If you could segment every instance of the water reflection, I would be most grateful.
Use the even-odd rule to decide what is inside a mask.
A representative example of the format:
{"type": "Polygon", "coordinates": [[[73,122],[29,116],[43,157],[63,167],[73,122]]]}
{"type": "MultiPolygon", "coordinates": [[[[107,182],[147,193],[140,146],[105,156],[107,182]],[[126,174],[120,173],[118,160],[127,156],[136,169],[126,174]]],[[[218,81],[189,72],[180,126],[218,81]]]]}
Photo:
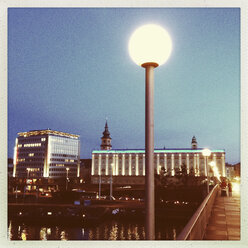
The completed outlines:
{"type": "Polygon", "coordinates": [[[47,240],[46,233],[46,228],[42,227],[44,228],[41,228],[40,233],[40,240],[47,240]]]}
{"type": "Polygon", "coordinates": [[[11,240],[12,240],[13,236],[12,231],[11,233],[12,227],[12,221],[10,221],[8,229],[8,239],[11,240]]]}
{"type": "MultiPolygon", "coordinates": [[[[78,226],[54,225],[50,224],[44,225],[33,224],[19,223],[12,221],[9,222],[8,231],[8,238],[11,240],[145,240],[145,230],[144,223],[130,223],[130,222],[111,220],[113,221],[107,221],[98,225],[88,226],[76,225],[78,226]]],[[[161,226],[156,226],[156,240],[171,240],[176,239],[176,234],[181,230],[184,225],[183,224],[177,225],[173,223],[168,223],[161,226]]]]}
{"type": "Polygon", "coordinates": [[[64,230],[62,231],[61,231],[60,235],[60,239],[63,240],[68,240],[67,235],[68,237],[68,233],[64,230]]]}

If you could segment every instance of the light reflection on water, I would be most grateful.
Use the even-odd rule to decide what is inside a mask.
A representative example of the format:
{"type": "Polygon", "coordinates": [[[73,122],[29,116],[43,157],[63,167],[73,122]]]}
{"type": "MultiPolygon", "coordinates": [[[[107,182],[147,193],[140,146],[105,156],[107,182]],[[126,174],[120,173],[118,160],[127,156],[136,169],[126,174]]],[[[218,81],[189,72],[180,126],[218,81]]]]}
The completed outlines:
{"type": "MultiPolygon", "coordinates": [[[[107,221],[98,225],[92,226],[78,226],[54,225],[46,225],[32,224],[16,223],[12,221],[9,222],[8,231],[8,238],[11,240],[145,240],[145,232],[144,223],[130,223],[130,222],[111,220],[113,221],[107,221]]],[[[181,230],[184,224],[179,224],[175,225],[171,223],[162,226],[156,227],[156,240],[172,240],[176,239],[177,232],[181,230]]]]}

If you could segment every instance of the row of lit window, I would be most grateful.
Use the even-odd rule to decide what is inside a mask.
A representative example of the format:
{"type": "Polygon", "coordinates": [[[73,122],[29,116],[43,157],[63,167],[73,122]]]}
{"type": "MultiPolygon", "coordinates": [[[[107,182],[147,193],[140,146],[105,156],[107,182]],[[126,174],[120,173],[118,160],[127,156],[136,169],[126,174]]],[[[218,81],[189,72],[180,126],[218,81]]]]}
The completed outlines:
{"type": "MultiPolygon", "coordinates": [[[[97,159],[100,157],[103,159],[109,158],[107,159],[113,159],[113,157],[116,159],[123,159],[121,158],[129,159],[131,156],[131,159],[136,159],[137,156],[140,159],[144,159],[142,158],[146,155],[144,154],[138,154],[140,155],[134,154],[92,154],[96,157],[94,158],[97,159]]],[[[197,154],[177,154],[179,153],[171,154],[166,154],[163,153],[159,154],[154,154],[154,158],[160,157],[158,158],[163,160],[164,156],[168,158],[174,157],[175,159],[178,158],[186,159],[186,157],[188,157],[192,159],[195,157],[197,157],[204,158],[204,157],[201,153],[197,154]]],[[[210,158],[213,156],[215,156],[216,158],[220,158],[224,155],[222,154],[213,154],[215,153],[211,154],[209,158],[210,158]]]]}
{"type": "Polygon", "coordinates": [[[17,162],[24,162],[25,160],[25,158],[21,158],[17,159],[17,162]]]}
{"type": "Polygon", "coordinates": [[[29,171],[32,172],[40,171],[40,168],[28,168],[29,171]]]}
{"type": "MultiPolygon", "coordinates": [[[[60,171],[64,173],[67,173],[67,170],[66,172],[65,168],[50,168],[49,171],[60,171]]],[[[77,171],[77,169],[71,168],[70,167],[70,171],[69,169],[68,173],[73,172],[77,171]]]]}
{"type": "Polygon", "coordinates": [[[57,161],[66,162],[70,162],[71,163],[72,162],[76,162],[76,160],[70,159],[63,159],[55,158],[51,158],[50,161],[57,161]]]}
{"type": "MultiPolygon", "coordinates": [[[[123,161],[121,157],[120,157],[116,159],[109,158],[108,160],[108,164],[115,163],[118,161],[119,164],[122,164],[122,160],[123,161]]],[[[154,157],[154,163],[156,164],[158,160],[160,163],[164,163],[164,158],[159,157],[161,158],[154,157]]],[[[106,163],[106,159],[104,158],[101,159],[101,164],[105,164],[106,163]]],[[[170,157],[166,159],[167,163],[170,163],[172,161],[171,157],[170,157]]],[[[139,164],[142,164],[143,162],[143,158],[139,158],[138,161],[139,164]]],[[[95,164],[98,164],[100,159],[96,158],[94,160],[95,164]]],[[[131,161],[131,163],[136,163],[136,158],[132,158],[131,161]]],[[[125,158],[125,164],[129,164],[129,159],[127,158],[125,158]]],[[[187,160],[185,159],[181,159],[182,164],[183,163],[187,163],[187,160]]],[[[189,157],[189,161],[192,162],[194,161],[194,158],[189,157]]],[[[177,163],[176,161],[180,160],[179,159],[175,157],[174,158],[175,163],[177,163]]],[[[200,157],[200,161],[203,161],[202,157],[201,159],[200,157]]],[[[219,158],[215,158],[218,160],[219,160],[219,158]]]]}
{"type": "Polygon", "coordinates": [[[28,143],[32,142],[35,143],[33,142],[38,142],[42,141],[42,142],[46,141],[46,138],[44,137],[40,138],[24,138],[26,139],[22,138],[18,138],[19,143],[25,143],[30,142],[28,143]]]}
{"type": "MultiPolygon", "coordinates": [[[[138,168],[143,168],[143,163],[138,163],[136,166],[136,163],[131,163],[131,168],[135,169],[138,164],[138,168]]],[[[179,168],[179,163],[174,163],[174,168],[179,168]]],[[[124,167],[125,169],[129,169],[130,165],[129,164],[125,164],[124,167]]],[[[168,163],[166,164],[168,168],[172,167],[172,163],[168,163]]],[[[194,165],[195,164],[191,162],[190,164],[189,162],[189,167],[193,167],[194,165]]],[[[122,163],[120,163],[119,162],[118,167],[119,169],[122,168],[122,163]]],[[[95,170],[98,170],[98,164],[95,164],[95,170]]],[[[203,160],[202,163],[199,164],[200,167],[204,166],[203,160]]],[[[103,167],[107,167],[106,166],[105,164],[101,164],[101,167],[104,169],[103,167]]],[[[160,164],[162,163],[158,164],[163,167],[164,167],[164,164],[160,164]]],[[[184,164],[185,165],[187,165],[187,163],[182,163],[181,166],[184,164]]],[[[154,167],[157,167],[157,164],[154,164],[154,167]]],[[[108,167],[111,168],[110,164],[109,163],[108,167]]],[[[116,167],[117,165],[116,163],[114,167],[116,167]]]]}
{"type": "Polygon", "coordinates": [[[18,171],[23,172],[24,170],[27,174],[29,170],[29,172],[43,171],[43,168],[26,168],[20,167],[22,168],[18,167],[17,170],[18,171]]]}
{"type": "Polygon", "coordinates": [[[65,162],[75,162],[75,160],[71,159],[65,159],[65,162]]]}
{"type": "Polygon", "coordinates": [[[74,155],[59,153],[51,153],[51,156],[64,157],[72,157],[76,158],[78,156],[74,155]]]}
{"type": "Polygon", "coordinates": [[[50,163],[50,166],[75,166],[78,164],[60,164],[54,163],[50,163]]]}
{"type": "Polygon", "coordinates": [[[41,143],[34,143],[30,144],[25,144],[22,146],[27,147],[41,147],[41,143]]]}

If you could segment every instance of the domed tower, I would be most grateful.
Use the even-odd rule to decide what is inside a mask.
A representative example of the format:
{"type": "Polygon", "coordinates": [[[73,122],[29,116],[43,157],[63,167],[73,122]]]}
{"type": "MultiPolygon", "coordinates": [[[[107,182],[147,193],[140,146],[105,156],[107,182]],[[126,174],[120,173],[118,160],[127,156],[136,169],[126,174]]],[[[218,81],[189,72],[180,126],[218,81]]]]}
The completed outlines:
{"type": "Polygon", "coordinates": [[[112,148],[111,141],[110,132],[108,130],[108,125],[106,120],[105,129],[103,133],[103,136],[101,138],[102,141],[101,146],[101,150],[111,150],[112,148]]]}
{"type": "Polygon", "coordinates": [[[195,136],[193,136],[191,144],[192,148],[193,149],[197,149],[197,142],[195,136]]]}

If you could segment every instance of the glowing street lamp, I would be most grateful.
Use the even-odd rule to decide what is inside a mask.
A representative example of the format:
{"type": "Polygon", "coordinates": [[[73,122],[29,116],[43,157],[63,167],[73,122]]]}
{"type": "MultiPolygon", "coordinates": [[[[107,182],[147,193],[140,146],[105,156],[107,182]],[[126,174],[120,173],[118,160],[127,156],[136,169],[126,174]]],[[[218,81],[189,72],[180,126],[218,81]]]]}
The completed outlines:
{"type": "Polygon", "coordinates": [[[221,181],[220,178],[220,174],[218,169],[216,165],[216,162],[212,161],[209,163],[212,168],[214,174],[214,178],[215,177],[220,181],[221,181]]]}
{"type": "Polygon", "coordinates": [[[171,54],[172,46],[172,42],[170,36],[167,31],[160,26],[152,24],[148,24],[140,27],[133,33],[129,41],[129,53],[134,62],[140,66],[144,67],[146,71],[146,87],[145,110],[145,143],[146,157],[145,156],[146,171],[146,240],[155,240],[155,212],[154,189],[154,118],[154,68],[165,63],[171,54]]]}
{"type": "Polygon", "coordinates": [[[202,155],[204,156],[205,160],[205,174],[207,177],[207,194],[209,194],[209,182],[208,173],[209,175],[208,170],[208,158],[211,154],[211,151],[207,148],[202,150],[202,155]]]}

